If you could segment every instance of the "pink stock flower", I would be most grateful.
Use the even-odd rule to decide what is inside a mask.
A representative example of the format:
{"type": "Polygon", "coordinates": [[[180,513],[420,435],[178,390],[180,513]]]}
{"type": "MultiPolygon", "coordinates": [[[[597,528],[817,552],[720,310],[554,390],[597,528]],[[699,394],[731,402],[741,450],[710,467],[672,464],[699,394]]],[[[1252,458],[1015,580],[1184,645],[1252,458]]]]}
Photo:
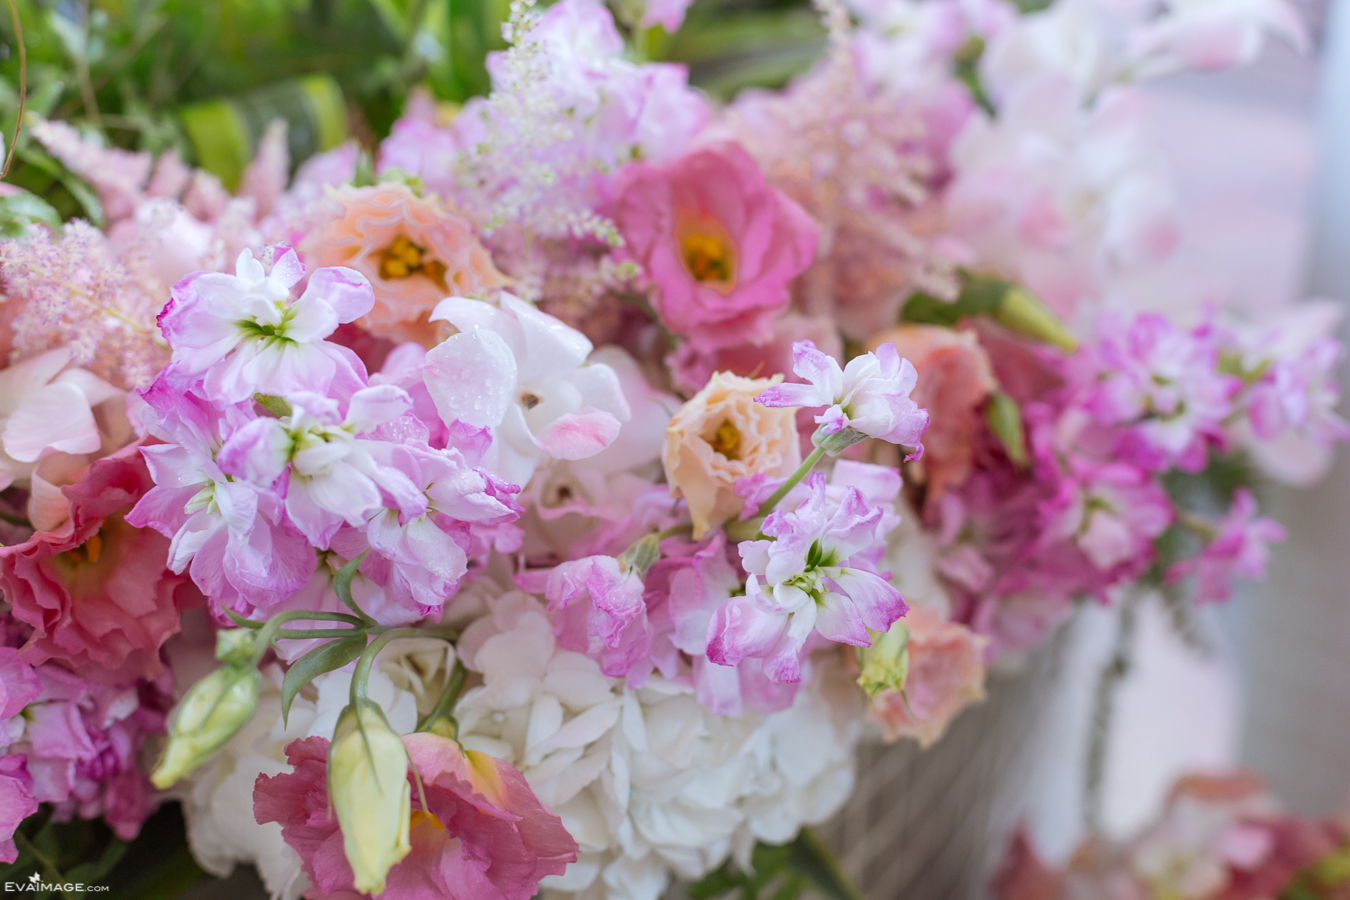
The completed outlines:
{"type": "Polygon", "coordinates": [[[1167,570],[1166,582],[1177,583],[1193,573],[1196,577],[1195,603],[1227,600],[1231,595],[1231,583],[1234,575],[1253,580],[1264,577],[1270,544],[1281,542],[1286,538],[1286,530],[1273,520],[1259,516],[1256,501],[1248,489],[1240,488],[1234,494],[1230,511],[1217,523],[1217,533],[1195,558],[1178,561],[1167,570]]]}
{"type": "MultiPolygon", "coordinates": [[[[560,646],[589,656],[598,661],[604,674],[615,677],[626,676],[647,655],[652,643],[652,628],[648,621],[643,581],[636,573],[625,571],[619,560],[610,556],[594,556],[562,563],[549,573],[544,591],[560,646]]],[[[634,672],[641,677],[647,672],[634,672]]]]}
{"type": "Polygon", "coordinates": [[[1184,333],[1159,314],[1142,314],[1128,324],[1108,316],[1099,324],[1099,342],[1096,349],[1100,371],[1086,398],[1086,406],[1101,423],[1123,427],[1120,452],[1129,454],[1140,464],[1157,471],[1174,465],[1187,471],[1198,471],[1205,465],[1210,444],[1223,441],[1223,422],[1233,410],[1233,398],[1242,385],[1238,378],[1218,372],[1218,347],[1211,330],[1203,327],[1184,333]]]}
{"type": "Polygon", "coordinates": [[[489,430],[494,438],[482,465],[514,485],[525,486],[543,458],[581,460],[601,452],[617,438],[621,426],[632,414],[615,372],[607,364],[587,362],[593,347],[585,335],[520,299],[503,292],[498,305],[460,297],[447,298],[437,306],[431,321],[447,320],[460,331],[427,352],[424,373],[425,383],[443,421],[489,430]]]}
{"type": "Polygon", "coordinates": [[[132,451],[95,462],[81,481],[62,490],[70,504],[70,520],[56,533],[39,531],[23,544],[0,548],[0,586],[15,618],[34,628],[21,652],[32,663],[55,660],[94,680],[112,684],[132,678],[158,678],[164,671],[158,651],[165,640],[179,629],[179,611],[198,598],[186,580],[165,569],[170,541],[153,531],[137,528],[127,521],[127,512],[154,487],[146,464],[132,451]]]}
{"type": "Polygon", "coordinates": [[[32,795],[38,802],[54,804],[53,819],[64,822],[74,816],[90,819],[102,816],[121,839],[135,838],[141,823],[156,805],[147,777],[137,763],[146,736],[163,732],[169,699],[156,685],[143,682],[107,685],[88,682],[56,665],[41,665],[34,670],[42,691],[25,709],[23,734],[8,749],[26,759],[32,795]]]}
{"type": "Polygon", "coordinates": [[[283,499],[275,493],[226,476],[215,459],[225,440],[253,418],[234,405],[221,410],[184,388],[172,366],[141,394],[151,419],[150,432],[168,443],[141,447],[155,484],[127,515],[127,522],[138,528],[152,528],[171,540],[167,568],[178,574],[189,568],[192,580],[215,603],[249,616],[255,608],[270,608],[309,582],[316,565],[316,554],[303,535],[285,521],[283,499]]]}
{"type": "Polygon", "coordinates": [[[880,722],[888,740],[914,736],[925,748],[938,740],[958,713],[968,705],[984,698],[985,668],[983,658],[987,638],[975,635],[964,625],[946,620],[942,613],[931,607],[915,607],[904,618],[909,635],[908,645],[909,665],[904,691],[887,691],[872,698],[872,715],[880,722]]]}
{"type": "Polygon", "coordinates": [[[183,376],[204,376],[202,390],[216,402],[238,403],[258,392],[272,393],[281,385],[291,390],[354,390],[364,384],[366,372],[358,359],[344,348],[322,340],[344,322],[350,322],[368,313],[374,303],[370,285],[361,274],[346,268],[322,268],[311,275],[301,298],[291,301],[292,288],[304,275],[304,268],[293,250],[287,250],[268,271],[247,249],[237,258],[235,275],[200,271],[173,286],[170,302],[159,316],[159,325],[174,350],[173,364],[183,376]]]}
{"type": "Polygon", "coordinates": [[[961,332],[939,326],[906,324],[885,330],[869,341],[869,346],[878,348],[890,342],[902,358],[913,362],[918,379],[911,393],[914,403],[930,414],[930,425],[923,435],[923,466],[926,477],[925,504],[938,499],[949,486],[962,484],[974,465],[977,433],[984,427],[984,403],[997,385],[988,356],[972,331],[961,332]]]}
{"type": "Polygon", "coordinates": [[[38,810],[39,804],[32,792],[32,779],[27,770],[25,757],[21,754],[0,755],[0,862],[11,864],[17,860],[17,850],[13,837],[15,831],[24,819],[38,810]]]}
{"type": "Polygon", "coordinates": [[[1334,373],[1343,355],[1340,344],[1334,338],[1324,338],[1315,342],[1294,358],[1277,359],[1248,392],[1247,405],[1253,432],[1260,438],[1267,440],[1276,439],[1285,430],[1295,430],[1323,447],[1350,436],[1350,425],[1334,411],[1341,397],[1334,373]]]}
{"type": "Polygon", "coordinates": [[[452,123],[442,120],[433,97],[424,89],[418,88],[413,91],[405,102],[401,117],[392,125],[390,133],[381,143],[376,171],[381,175],[396,169],[420,179],[427,190],[443,197],[452,197],[455,184],[455,166],[462,149],[455,130],[445,126],[452,123]]]}
{"type": "Polygon", "coordinates": [[[1125,463],[1084,464],[1074,464],[1074,474],[1060,482],[1057,495],[1042,505],[1040,513],[1045,530],[1041,538],[1044,546],[1067,539],[1081,549],[1098,569],[1109,572],[1123,563],[1144,564],[1153,557],[1152,542],[1173,520],[1172,506],[1166,494],[1149,473],[1125,463]]]}
{"type": "Polygon", "coordinates": [[[640,264],[657,287],[653,305],[666,327],[706,351],[747,341],[762,342],[771,338],[771,320],[786,309],[789,301],[788,283],[808,267],[816,249],[816,226],[797,204],[766,184],[763,173],[739,145],[728,143],[703,147],[663,166],[640,162],[623,169],[613,218],[626,243],[618,254],[640,264]]]}
{"type": "MultiPolygon", "coordinates": [[[[576,858],[577,846],[556,815],[545,809],[521,774],[509,764],[476,751],[466,751],[450,739],[420,732],[402,738],[412,763],[408,777],[413,782],[409,854],[388,871],[385,891],[380,896],[389,900],[530,900],[543,877],[560,873],[576,858]]],[[[305,894],[306,898],[356,897],[352,870],[344,855],[342,836],[329,804],[326,779],[328,739],[313,737],[293,742],[286,748],[292,771],[273,776],[259,775],[254,788],[254,815],[259,823],[278,822],[287,843],[297,852],[313,885],[305,894]]]]}
{"type": "Polygon", "coordinates": [[[668,34],[674,34],[680,27],[684,19],[686,11],[691,4],[692,0],[648,0],[644,8],[643,15],[640,23],[642,27],[648,28],[660,24],[668,34]]]}
{"type": "Polygon", "coordinates": [[[742,542],[738,548],[749,576],[744,595],[731,598],[718,607],[708,627],[708,659],[720,665],[735,666],[748,657],[765,658],[768,677],[777,682],[800,681],[800,654],[813,630],[829,640],[859,646],[870,646],[868,631],[885,632],[908,609],[899,592],[874,571],[856,567],[875,546],[884,541],[884,510],[867,502],[858,488],[849,488],[835,510],[828,508],[825,477],[819,473],[809,476],[811,495],[792,512],[773,511],[760,528],[769,540],[742,542]]]}
{"type": "Polygon", "coordinates": [[[811,341],[794,343],[794,372],[808,381],[807,385],[786,383],[773,386],[755,398],[763,405],[773,407],[829,407],[815,418],[826,434],[836,434],[847,427],[871,437],[914,448],[908,459],[919,459],[923,453],[922,437],[929,424],[929,412],[919,408],[910,396],[919,379],[912,363],[900,357],[893,343],[881,344],[875,352],[857,356],[841,369],[837,360],[819,351],[811,341]]]}
{"type": "Polygon", "coordinates": [[[454,208],[435,197],[420,198],[406,185],[389,183],[362,187],[343,186],[331,194],[332,200],[341,205],[342,214],[315,232],[301,248],[313,266],[345,266],[362,274],[374,289],[374,306],[360,322],[372,333],[395,340],[418,340],[428,347],[435,343],[435,328],[428,321],[431,312],[445,296],[474,296],[507,283],[474,233],[471,224],[454,208]]]}

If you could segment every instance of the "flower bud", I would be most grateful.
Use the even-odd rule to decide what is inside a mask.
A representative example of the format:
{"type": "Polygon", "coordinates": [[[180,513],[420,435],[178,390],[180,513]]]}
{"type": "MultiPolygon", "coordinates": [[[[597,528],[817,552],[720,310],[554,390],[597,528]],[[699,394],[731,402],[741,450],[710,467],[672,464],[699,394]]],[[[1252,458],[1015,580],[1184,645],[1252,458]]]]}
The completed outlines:
{"type": "Polygon", "coordinates": [[[246,663],[253,657],[256,645],[256,633],[253,629],[241,628],[221,630],[217,632],[215,654],[217,659],[226,663],[246,663]]]}
{"type": "Polygon", "coordinates": [[[328,757],[328,790],[343,836],[344,853],[353,871],[356,890],[376,896],[384,891],[387,872],[410,851],[409,834],[411,809],[407,751],[400,736],[392,730],[379,706],[363,699],[345,709],[336,726],[328,757]]]}
{"type": "Polygon", "coordinates": [[[1009,329],[1032,338],[1056,346],[1068,354],[1077,350],[1077,341],[1054,312],[1049,309],[1041,300],[1022,287],[1013,286],[1003,294],[993,312],[993,318],[1009,329]]]}
{"type": "Polygon", "coordinates": [[[150,778],[156,788],[163,789],[189,774],[228,742],[251,717],[259,699],[261,677],[258,669],[250,665],[231,663],[218,668],[190,688],[177,707],[168,731],[169,740],[150,778]]]}
{"type": "Polygon", "coordinates": [[[887,691],[904,689],[909,667],[909,653],[908,649],[909,631],[903,620],[897,620],[885,634],[874,634],[871,646],[859,650],[860,673],[857,682],[870,697],[887,691]]]}

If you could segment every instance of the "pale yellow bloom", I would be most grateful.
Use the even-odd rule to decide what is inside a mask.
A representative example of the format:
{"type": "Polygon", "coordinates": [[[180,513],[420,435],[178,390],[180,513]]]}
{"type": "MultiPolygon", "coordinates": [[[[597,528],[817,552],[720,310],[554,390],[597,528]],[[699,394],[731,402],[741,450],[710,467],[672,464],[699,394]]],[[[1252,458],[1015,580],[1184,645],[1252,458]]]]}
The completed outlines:
{"type": "Polygon", "coordinates": [[[343,835],[344,853],[353,871],[355,888],[360,892],[377,895],[384,891],[386,875],[410,850],[409,835],[411,810],[407,751],[401,738],[389,725],[379,706],[367,700],[346,708],[338,721],[329,750],[328,763],[328,790],[343,835]]]}
{"type": "Polygon", "coordinates": [[[183,698],[175,712],[169,728],[169,741],[151,776],[155,788],[164,789],[189,774],[218,751],[247,723],[258,703],[261,676],[257,668],[248,664],[231,663],[218,668],[193,686],[183,698]]]}

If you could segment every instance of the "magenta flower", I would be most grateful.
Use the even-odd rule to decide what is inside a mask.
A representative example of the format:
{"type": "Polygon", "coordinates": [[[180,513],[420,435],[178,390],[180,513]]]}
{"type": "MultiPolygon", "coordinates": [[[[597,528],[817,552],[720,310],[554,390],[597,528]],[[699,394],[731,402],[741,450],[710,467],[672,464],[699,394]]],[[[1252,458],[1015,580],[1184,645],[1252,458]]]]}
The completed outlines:
{"type": "Polygon", "coordinates": [[[921,408],[909,397],[917,382],[917,371],[908,360],[900,358],[893,343],[882,344],[875,352],[857,356],[841,369],[837,360],[819,351],[810,340],[793,344],[793,372],[810,384],[782,383],[769,388],[756,398],[761,404],[772,407],[829,407],[815,418],[825,434],[835,434],[847,428],[868,436],[915,448],[909,459],[919,459],[923,452],[921,438],[929,423],[929,412],[921,408]]]}
{"type": "Polygon", "coordinates": [[[39,804],[32,791],[32,779],[27,770],[25,757],[21,754],[0,755],[0,863],[13,863],[17,858],[17,848],[13,839],[14,832],[24,819],[38,810],[39,804]]]}
{"type": "Polygon", "coordinates": [[[718,607],[708,627],[708,659],[721,665],[735,666],[748,657],[764,657],[767,676],[778,683],[800,681],[800,654],[813,630],[829,640],[857,646],[870,646],[869,630],[883,633],[908,610],[898,590],[864,564],[866,555],[885,539],[884,509],[867,502],[858,488],[849,488],[836,508],[828,504],[824,475],[809,475],[810,497],[791,512],[774,511],[760,529],[770,540],[741,542],[739,550],[749,576],[744,595],[730,598],[718,607]]]}
{"type": "Polygon", "coordinates": [[[610,556],[593,556],[562,563],[549,573],[545,588],[549,611],[555,614],[554,627],[561,646],[587,655],[600,662],[603,673],[613,677],[622,677],[647,656],[652,642],[652,629],[647,618],[643,579],[633,572],[624,570],[617,558],[610,556]]]}
{"type": "Polygon", "coordinates": [[[788,284],[813,261],[817,237],[816,225],[796,203],[767,184],[764,174],[739,144],[725,143],[700,148],[662,166],[639,162],[623,169],[613,218],[626,243],[618,254],[640,264],[657,287],[653,305],[669,331],[687,338],[702,351],[749,341],[759,343],[772,337],[772,319],[786,310],[789,300],[788,284]]]}
{"type": "Polygon", "coordinates": [[[1108,572],[1124,562],[1152,558],[1152,541],[1172,523],[1172,506],[1165,492],[1148,472],[1124,463],[1093,464],[1073,459],[1074,473],[1060,482],[1057,495],[1042,505],[1041,514],[1045,529],[1041,542],[1047,546],[1061,540],[1069,540],[1080,548],[1098,569],[1108,572]]]}
{"type": "Polygon", "coordinates": [[[1177,583],[1193,573],[1196,577],[1195,602],[1225,601],[1231,596],[1231,581],[1235,575],[1252,580],[1264,577],[1270,544],[1281,542],[1286,538],[1286,530],[1273,520],[1259,516],[1256,502],[1248,489],[1240,488],[1235,492],[1230,510],[1217,524],[1217,534],[1196,557],[1175,563],[1166,573],[1167,583],[1177,583]]]}
{"type": "MultiPolygon", "coordinates": [[[[454,741],[425,732],[402,737],[411,761],[410,852],[388,871],[383,900],[527,900],[534,895],[543,876],[561,874],[576,857],[577,846],[557,816],[545,809],[521,774],[509,764],[476,751],[465,751],[454,741]]],[[[274,776],[259,775],[254,787],[254,813],[258,823],[280,822],[284,839],[300,855],[304,870],[314,884],[307,897],[356,897],[353,872],[343,852],[343,838],[329,804],[327,781],[328,739],[314,737],[292,742],[286,749],[293,771],[274,776]]]]}
{"type": "Polygon", "coordinates": [[[159,325],[174,351],[173,362],[184,377],[204,375],[204,394],[221,403],[238,403],[258,392],[275,393],[280,385],[289,390],[327,391],[345,386],[353,390],[365,384],[365,370],[353,353],[323,340],[341,324],[356,320],[370,311],[374,302],[372,290],[365,277],[348,268],[321,268],[310,276],[301,298],[291,301],[292,288],[304,275],[304,267],[293,250],[287,250],[268,272],[247,248],[238,256],[235,275],[211,272],[193,273],[173,287],[170,301],[159,316],[159,325]]]}

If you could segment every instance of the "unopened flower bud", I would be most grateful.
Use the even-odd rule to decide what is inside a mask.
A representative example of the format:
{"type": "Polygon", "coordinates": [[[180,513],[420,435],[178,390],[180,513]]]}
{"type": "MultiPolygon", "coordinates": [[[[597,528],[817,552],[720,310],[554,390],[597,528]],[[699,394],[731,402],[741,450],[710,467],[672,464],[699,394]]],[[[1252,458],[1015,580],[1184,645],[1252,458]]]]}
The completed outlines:
{"type": "Polygon", "coordinates": [[[256,644],[256,631],[245,628],[238,628],[219,631],[216,637],[215,655],[217,659],[226,663],[247,663],[254,655],[256,644]]]}
{"type": "Polygon", "coordinates": [[[359,892],[376,895],[384,891],[387,872],[409,852],[410,788],[407,777],[408,755],[400,736],[392,730],[379,706],[364,699],[346,708],[339,718],[328,753],[328,790],[343,836],[344,853],[354,873],[354,885],[359,892]]]}
{"type": "Polygon", "coordinates": [[[156,788],[164,789],[189,774],[227,743],[251,717],[259,699],[261,677],[259,671],[251,665],[232,663],[218,668],[190,688],[177,707],[168,731],[169,740],[150,778],[156,788]]]}
{"type": "Polygon", "coordinates": [[[909,630],[902,620],[897,620],[885,634],[874,634],[871,646],[859,650],[860,673],[857,682],[864,691],[870,696],[893,690],[900,690],[904,688],[909,666],[909,654],[908,650],[909,630]]]}
{"type": "Polygon", "coordinates": [[[849,427],[845,427],[833,433],[827,434],[820,428],[813,436],[813,443],[831,456],[837,456],[850,446],[867,439],[868,435],[849,427]]]}

